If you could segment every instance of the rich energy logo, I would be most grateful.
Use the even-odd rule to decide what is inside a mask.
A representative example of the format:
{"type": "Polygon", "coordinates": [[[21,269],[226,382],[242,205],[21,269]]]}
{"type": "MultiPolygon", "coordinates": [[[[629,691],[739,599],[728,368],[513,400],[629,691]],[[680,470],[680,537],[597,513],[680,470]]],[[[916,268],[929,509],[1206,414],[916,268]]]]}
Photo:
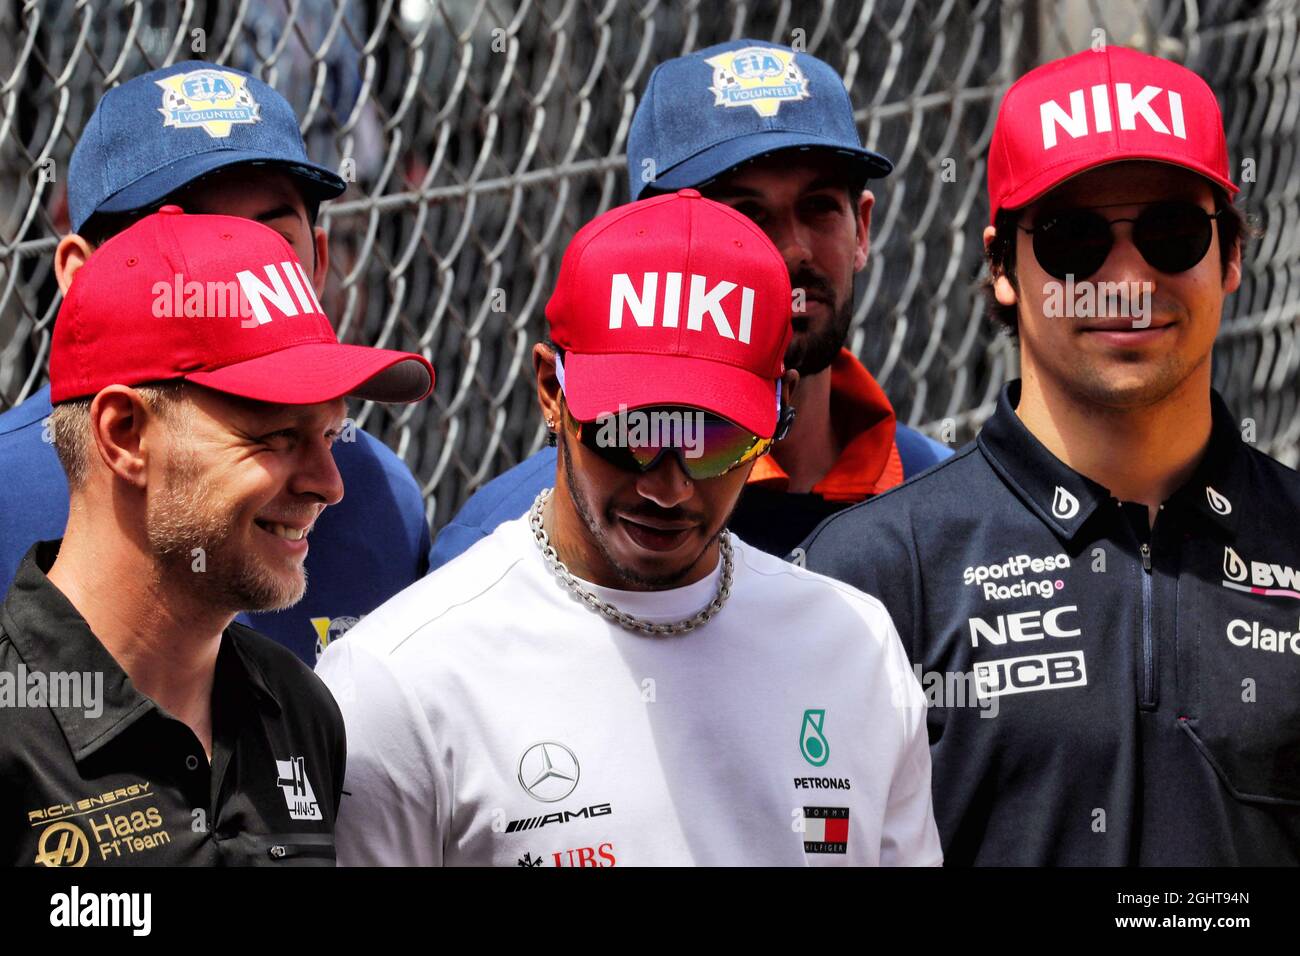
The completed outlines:
{"type": "Polygon", "coordinates": [[[1016,580],[1012,583],[1004,584],[999,582],[1024,578],[1026,574],[1039,575],[1071,567],[1069,557],[1063,553],[1039,558],[1023,554],[1010,557],[1001,563],[967,567],[963,573],[963,584],[967,586],[978,585],[985,600],[1003,600],[1034,595],[1044,598],[1050,598],[1065,587],[1062,579],[1016,580]]]}
{"type": "Polygon", "coordinates": [[[1300,600],[1300,572],[1289,566],[1257,561],[1245,562],[1232,547],[1225,546],[1223,569],[1225,580],[1221,581],[1224,587],[1258,595],[1274,597],[1284,597],[1300,600]]]}
{"type": "Polygon", "coordinates": [[[612,810],[611,804],[604,803],[581,808],[577,811],[560,811],[540,816],[508,821],[505,832],[509,833],[537,829],[553,823],[566,823],[576,819],[593,818],[611,814],[612,810]]]}

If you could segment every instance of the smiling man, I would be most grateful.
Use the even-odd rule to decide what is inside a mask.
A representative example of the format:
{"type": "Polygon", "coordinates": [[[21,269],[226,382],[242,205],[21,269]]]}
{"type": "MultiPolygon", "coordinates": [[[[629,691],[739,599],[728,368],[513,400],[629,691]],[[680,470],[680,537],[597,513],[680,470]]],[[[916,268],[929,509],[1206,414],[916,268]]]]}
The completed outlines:
{"type": "MultiPolygon", "coordinates": [[[[654,69],[629,130],[627,164],[630,197],[635,200],[690,186],[754,220],[779,250],[796,294],[791,304],[793,332],[785,365],[799,372],[798,416],[784,439],[752,469],[729,525],[742,539],[769,553],[785,556],[826,516],[894,486],[950,455],[951,450],[901,423],[879,383],[845,345],[854,310],[854,280],[867,265],[874,196],[866,184],[893,171],[892,162],[862,145],[843,78],[828,64],[804,52],[757,40],[737,39],[665,61],[654,69]]],[[[434,569],[525,509],[554,472],[555,452],[549,446],[484,486],[439,533],[429,557],[434,569]]]]}
{"type": "Polygon", "coordinates": [[[329,863],[345,756],[344,727],[327,690],[290,652],[232,620],[241,611],[276,611],[302,599],[309,531],[345,490],[331,450],[344,427],[344,396],[405,403],[425,397],[433,386],[432,367],[418,355],[339,344],[292,248],[272,229],[240,217],[187,214],[167,205],[106,242],[78,271],[57,317],[51,357],[51,432],[72,496],[64,539],[31,546],[0,613],[0,673],[63,688],[97,675],[105,694],[95,714],[59,694],[24,708],[0,707],[0,859],[9,864],[59,866],[159,864],[227,865],[329,863]],[[164,306],[175,281],[203,291],[197,309],[178,314],[164,306]]]}
{"type": "Polygon", "coordinates": [[[788,274],[779,252],[750,220],[689,190],[614,209],[581,228],[567,249],[546,314],[555,348],[539,344],[533,352],[540,409],[559,437],[554,487],[542,490],[525,516],[506,522],[465,554],[384,605],[324,654],[318,669],[345,713],[349,739],[348,772],[339,824],[340,863],[586,866],[677,864],[857,865],[938,864],[920,694],[888,616],[874,599],[757,550],[725,530],[747,476],[790,420],[783,398],[797,376],[781,364],[790,335],[788,274]],[[681,421],[680,440],[664,441],[663,422],[681,421]]]}
{"type": "MultiPolygon", "coordinates": [[[[315,224],[321,201],[339,196],[347,186],[337,174],[308,160],[293,109],[273,88],[247,73],[203,61],[182,61],[128,80],[103,95],[74,149],[67,177],[71,232],[58,242],[54,266],[60,289],[65,295],[75,275],[97,247],[143,216],[170,202],[189,212],[234,215],[258,221],[279,233],[293,249],[316,296],[324,295],[330,260],[325,230],[315,224]]],[[[360,617],[425,573],[430,538],[421,493],[407,466],[386,445],[365,431],[349,426],[335,450],[338,467],[352,493],[314,527],[314,546],[306,562],[312,586],[293,607],[240,614],[241,620],[282,644],[313,664],[320,649],[360,617]]],[[[33,541],[58,537],[68,518],[68,488],[49,437],[50,393],[46,385],[0,418],[0,549],[0,594],[6,591],[23,556],[33,541]]]]}
{"type": "Polygon", "coordinates": [[[929,716],[936,814],[949,864],[1294,865],[1300,861],[1300,647],[1294,637],[1300,597],[1300,476],[1243,442],[1238,419],[1211,387],[1212,350],[1225,300],[1240,285],[1242,229],[1218,105],[1204,80],[1180,66],[1121,47],[1050,62],[1019,79],[1001,104],[990,148],[988,183],[993,224],[985,232],[993,313],[1018,333],[1022,379],[1009,383],[976,441],[925,477],[827,520],[806,544],[808,565],[883,599],[931,696],[929,716]],[[1145,290],[1138,300],[1109,293],[1123,288],[1145,290]],[[1064,295],[1091,286],[1093,295],[1064,295]]]}

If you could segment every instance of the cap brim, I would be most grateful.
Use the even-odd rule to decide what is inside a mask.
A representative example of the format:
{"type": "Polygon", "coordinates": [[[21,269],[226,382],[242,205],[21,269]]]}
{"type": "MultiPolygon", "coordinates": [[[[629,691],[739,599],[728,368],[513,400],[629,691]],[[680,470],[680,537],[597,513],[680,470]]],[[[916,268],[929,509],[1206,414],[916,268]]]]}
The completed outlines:
{"type": "MultiPolygon", "coordinates": [[[[234,165],[251,164],[274,166],[294,177],[312,197],[321,200],[334,198],[346,191],[347,183],[334,172],[324,167],[287,156],[278,157],[260,151],[238,150],[215,150],[189,156],[140,177],[100,203],[86,219],[98,213],[119,213],[145,208],[159,202],[203,176],[234,165]]],[[[84,221],[72,224],[75,231],[84,225],[84,221]]]]}
{"type": "Polygon", "coordinates": [[[1176,160],[1166,156],[1140,152],[1108,156],[1104,162],[1085,164],[1076,164],[1047,169],[1032,177],[1002,200],[1000,204],[990,211],[990,222],[995,223],[997,211],[1018,209],[1036,201],[1065,182],[1090,171],[1119,163],[1136,161],[1153,162],[1172,166],[1198,174],[1227,191],[1230,198],[1240,191],[1238,186],[1208,167],[1182,160],[1176,160]]]}
{"type": "Polygon", "coordinates": [[[564,397],[573,416],[581,421],[591,421],[624,409],[669,405],[696,408],[721,416],[766,439],[774,436],[777,418],[775,377],[767,380],[750,371],[728,364],[692,356],[641,354],[578,354],[564,353],[564,397]]]}
{"type": "Polygon", "coordinates": [[[346,396],[386,403],[411,403],[425,398],[434,388],[434,370],[428,359],[412,353],[353,345],[321,342],[298,345],[212,371],[188,373],[185,380],[223,392],[259,401],[281,404],[315,404],[346,396]]]}
{"type": "Polygon", "coordinates": [[[860,166],[864,179],[881,178],[893,171],[893,163],[887,157],[861,147],[849,147],[831,138],[805,132],[775,131],[763,130],[733,138],[712,146],[666,170],[659,172],[654,181],[642,184],[634,199],[638,198],[649,187],[665,191],[704,185],[738,165],[782,151],[801,148],[830,150],[840,154],[847,160],[860,166]]]}

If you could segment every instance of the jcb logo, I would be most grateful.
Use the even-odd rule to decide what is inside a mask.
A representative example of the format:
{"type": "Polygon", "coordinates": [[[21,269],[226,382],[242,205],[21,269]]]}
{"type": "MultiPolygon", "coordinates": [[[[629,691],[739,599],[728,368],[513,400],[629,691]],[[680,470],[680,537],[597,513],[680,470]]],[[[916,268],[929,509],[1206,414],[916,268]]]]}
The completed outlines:
{"type": "Polygon", "coordinates": [[[264,282],[251,270],[243,270],[237,273],[236,277],[252,311],[252,316],[258,325],[269,323],[273,319],[266,303],[271,302],[282,316],[289,317],[310,313],[323,314],[323,309],[301,264],[295,261],[284,261],[278,264],[268,264],[262,269],[268,281],[264,282]]]}
{"type": "MultiPolygon", "coordinates": [[[[1089,87],[1087,99],[1083,88],[1069,93],[1069,109],[1068,113],[1055,99],[1040,103],[1040,114],[1044,151],[1057,146],[1057,127],[1075,139],[1094,133],[1110,132],[1112,128],[1109,88],[1105,83],[1089,87]],[[1092,124],[1090,129],[1087,103],[1091,101],[1092,124]]],[[[1130,83],[1116,83],[1113,87],[1119,130],[1136,131],[1136,121],[1140,117],[1148,128],[1155,133],[1187,139],[1181,96],[1178,92],[1148,85],[1135,95],[1130,83]],[[1168,125],[1153,106],[1164,93],[1168,125]]]]}
{"type": "MultiPolygon", "coordinates": [[[[661,296],[660,272],[643,273],[641,291],[637,293],[628,274],[620,273],[612,275],[609,308],[609,329],[622,329],[625,311],[629,313],[638,327],[653,328],[658,317],[660,327],[678,328],[684,275],[677,272],[664,273],[661,296]]],[[[690,331],[702,331],[705,316],[711,320],[714,331],[724,338],[750,343],[755,294],[750,287],[740,287],[739,315],[736,331],[722,304],[738,287],[735,283],[723,280],[709,286],[710,279],[693,273],[690,277],[685,326],[690,331]]]]}
{"type": "Polygon", "coordinates": [[[982,662],[974,665],[977,694],[981,700],[1005,695],[1083,685],[1087,683],[1083,651],[1073,651],[982,662]]]}
{"type": "Polygon", "coordinates": [[[968,618],[972,646],[978,647],[982,636],[987,643],[1004,646],[1009,639],[1014,642],[1036,641],[1048,637],[1065,638],[1081,636],[1081,629],[1067,625],[1061,620],[1066,614],[1077,614],[1077,606],[1071,605],[1051,609],[1047,611],[1033,610],[996,616],[991,623],[980,617],[968,618]]]}

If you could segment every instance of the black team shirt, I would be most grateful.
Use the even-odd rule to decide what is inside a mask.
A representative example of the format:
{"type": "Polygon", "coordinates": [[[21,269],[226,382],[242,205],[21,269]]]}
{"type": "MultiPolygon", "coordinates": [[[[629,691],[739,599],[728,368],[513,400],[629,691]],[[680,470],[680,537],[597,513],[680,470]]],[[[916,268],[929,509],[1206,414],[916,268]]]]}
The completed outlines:
{"type": "Polygon", "coordinates": [[[1300,475],[1242,442],[1235,419],[1215,393],[1209,449],[1192,478],[1163,504],[1152,527],[1146,505],[1117,501],[1107,489],[1069,469],[1030,434],[1015,414],[1020,383],[1010,384],[976,441],[917,479],[831,517],[804,543],[806,565],[879,597],[891,613],[928,698],[934,806],[947,864],[1294,865],[1300,862],[1300,475]]]}
{"type": "Polygon", "coordinates": [[[324,684],[288,650],[236,623],[223,632],[212,692],[213,752],[211,765],[193,731],[140,693],[68,600],[45,576],[56,556],[59,542],[42,542],[27,552],[0,615],[0,864],[60,866],[183,865],[334,865],[333,829],[344,775],[345,739],[341,714],[324,684]]]}

